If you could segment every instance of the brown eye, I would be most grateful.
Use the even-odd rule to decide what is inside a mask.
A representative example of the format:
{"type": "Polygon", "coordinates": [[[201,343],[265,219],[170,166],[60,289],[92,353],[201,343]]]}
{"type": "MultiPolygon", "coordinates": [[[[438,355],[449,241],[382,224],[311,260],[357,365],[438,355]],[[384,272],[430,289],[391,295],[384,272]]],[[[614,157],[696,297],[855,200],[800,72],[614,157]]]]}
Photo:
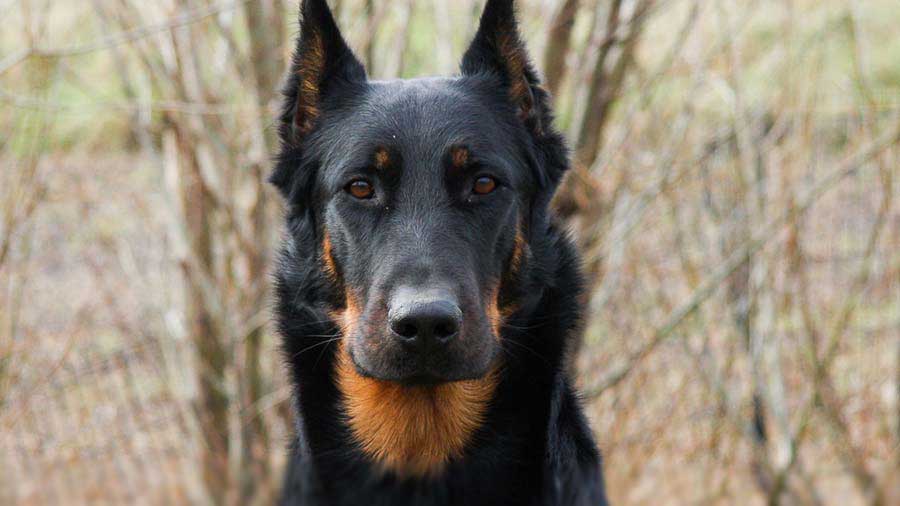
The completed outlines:
{"type": "Polygon", "coordinates": [[[484,195],[488,194],[492,192],[496,189],[497,183],[495,179],[491,177],[487,176],[481,176],[474,181],[473,191],[475,194],[484,195]]]}
{"type": "Polygon", "coordinates": [[[371,199],[374,195],[374,188],[368,181],[362,180],[355,180],[348,185],[346,189],[352,196],[358,199],[371,199]]]}

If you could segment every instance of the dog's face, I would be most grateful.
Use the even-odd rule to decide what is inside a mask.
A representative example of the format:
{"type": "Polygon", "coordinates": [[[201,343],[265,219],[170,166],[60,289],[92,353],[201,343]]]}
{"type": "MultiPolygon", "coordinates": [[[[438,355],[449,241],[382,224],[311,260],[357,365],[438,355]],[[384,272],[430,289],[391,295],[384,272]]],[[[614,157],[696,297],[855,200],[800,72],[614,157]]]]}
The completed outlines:
{"type": "Polygon", "coordinates": [[[513,286],[528,263],[528,229],[533,224],[535,209],[544,206],[563,169],[546,168],[544,149],[562,150],[560,140],[542,130],[547,115],[543,92],[538,89],[512,21],[511,1],[489,3],[478,35],[463,60],[463,73],[460,77],[381,82],[367,81],[364,71],[342,39],[323,0],[303,2],[303,28],[286,94],[288,99],[281,128],[285,149],[273,179],[288,199],[292,218],[314,228],[317,245],[315,261],[335,295],[330,313],[342,329],[343,347],[362,376],[408,384],[439,383],[484,377],[491,369],[498,354],[501,319],[516,307],[513,286]]]}
{"type": "Polygon", "coordinates": [[[500,285],[505,272],[514,268],[520,208],[528,169],[518,152],[512,107],[494,113],[496,93],[481,92],[478,80],[461,78],[370,83],[350,91],[354,97],[340,114],[322,118],[318,149],[323,162],[316,181],[316,205],[326,246],[324,262],[342,281],[347,308],[341,316],[348,352],[361,373],[381,379],[409,382],[439,382],[480,377],[487,372],[497,351],[500,285]]]}

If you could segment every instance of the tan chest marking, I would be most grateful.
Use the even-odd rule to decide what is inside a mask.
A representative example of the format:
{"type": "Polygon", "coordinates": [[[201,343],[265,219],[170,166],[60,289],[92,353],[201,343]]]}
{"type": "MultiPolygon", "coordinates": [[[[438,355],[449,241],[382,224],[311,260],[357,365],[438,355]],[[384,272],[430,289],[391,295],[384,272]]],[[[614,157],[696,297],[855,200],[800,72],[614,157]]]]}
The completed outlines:
{"type": "Polygon", "coordinates": [[[482,379],[457,382],[433,386],[407,386],[360,376],[355,369],[348,354],[342,345],[337,366],[337,378],[351,430],[365,453],[385,470],[394,472],[401,476],[430,476],[440,473],[449,460],[460,455],[474,432],[483,422],[485,413],[496,386],[496,378],[493,373],[482,379]]]}

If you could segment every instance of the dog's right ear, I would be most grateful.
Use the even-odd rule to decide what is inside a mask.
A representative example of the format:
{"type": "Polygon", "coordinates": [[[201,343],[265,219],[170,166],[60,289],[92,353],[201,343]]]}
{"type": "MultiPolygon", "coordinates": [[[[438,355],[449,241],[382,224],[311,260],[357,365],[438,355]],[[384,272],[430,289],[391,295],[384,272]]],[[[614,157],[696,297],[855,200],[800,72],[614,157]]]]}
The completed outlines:
{"type": "Polygon", "coordinates": [[[341,34],[326,0],[303,0],[301,7],[301,31],[294,54],[288,87],[285,91],[289,103],[293,102],[283,121],[288,120],[285,142],[295,145],[314,128],[321,111],[320,106],[330,89],[344,82],[366,81],[365,69],[347,45],[341,34]]]}
{"type": "Polygon", "coordinates": [[[323,101],[328,95],[343,84],[366,81],[365,69],[347,45],[341,34],[326,0],[303,0],[300,10],[301,31],[297,41],[289,75],[283,91],[284,104],[280,118],[279,133],[282,143],[282,158],[271,178],[271,182],[287,197],[292,191],[291,187],[296,185],[292,163],[285,163],[284,156],[295,157],[305,137],[314,129],[321,114],[323,101]]]}
{"type": "Polygon", "coordinates": [[[331,89],[345,82],[361,82],[366,80],[365,69],[347,45],[341,34],[326,0],[303,0],[301,7],[301,32],[298,38],[287,85],[284,91],[286,102],[282,117],[282,141],[295,147],[315,126],[321,111],[321,103],[331,89]]]}

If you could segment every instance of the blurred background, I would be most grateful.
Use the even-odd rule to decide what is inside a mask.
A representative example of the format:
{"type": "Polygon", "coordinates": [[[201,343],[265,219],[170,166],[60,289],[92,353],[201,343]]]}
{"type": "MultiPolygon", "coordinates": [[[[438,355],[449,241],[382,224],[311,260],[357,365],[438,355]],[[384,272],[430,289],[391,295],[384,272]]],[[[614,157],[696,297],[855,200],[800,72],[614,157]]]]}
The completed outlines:
{"type": "MultiPolygon", "coordinates": [[[[900,8],[895,0],[520,0],[522,29],[556,103],[558,127],[570,138],[574,167],[554,204],[582,248],[591,282],[586,334],[576,366],[586,408],[602,448],[610,498],[619,505],[900,505],[900,8]]],[[[0,0],[0,465],[0,504],[269,504],[277,493],[291,432],[289,392],[270,321],[269,268],[281,230],[279,199],[264,181],[277,147],[274,123],[278,88],[297,29],[297,0],[0,0]]],[[[331,2],[350,43],[376,79],[454,73],[482,6],[482,0],[343,0],[331,2]]]]}

